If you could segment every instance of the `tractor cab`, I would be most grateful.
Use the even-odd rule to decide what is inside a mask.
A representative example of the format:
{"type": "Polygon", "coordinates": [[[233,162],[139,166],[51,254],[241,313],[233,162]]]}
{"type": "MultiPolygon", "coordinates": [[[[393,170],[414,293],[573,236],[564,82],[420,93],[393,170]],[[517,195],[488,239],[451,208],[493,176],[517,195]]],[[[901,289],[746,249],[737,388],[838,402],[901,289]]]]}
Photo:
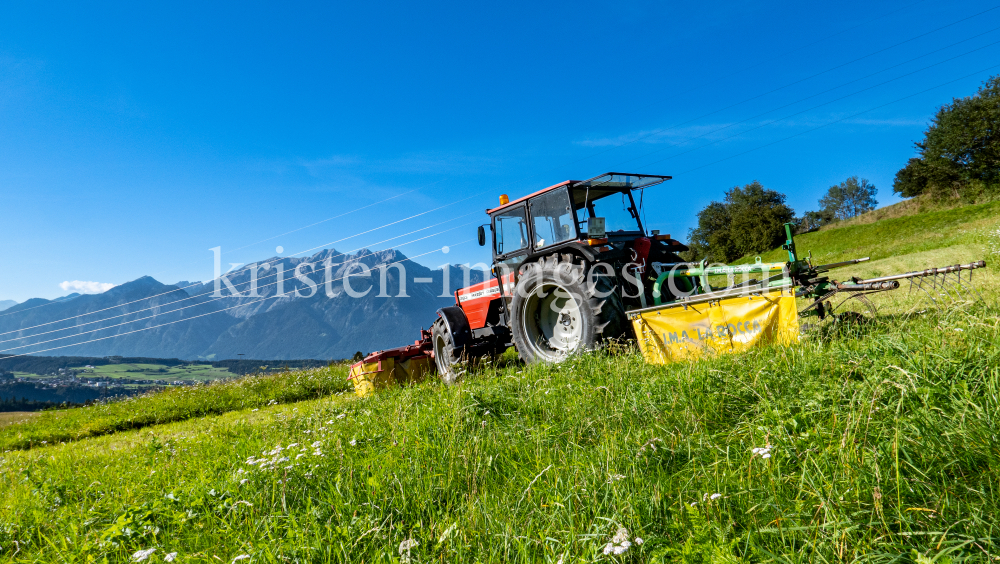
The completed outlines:
{"type": "MultiPolygon", "coordinates": [[[[490,227],[493,237],[493,257],[495,262],[512,268],[527,259],[562,250],[568,246],[602,248],[607,249],[629,245],[646,234],[641,218],[643,189],[670,180],[670,176],[607,173],[585,181],[566,181],[513,201],[501,195],[500,206],[486,211],[491,219],[490,227]]],[[[485,226],[480,228],[479,239],[481,246],[486,244],[485,226]]]]}

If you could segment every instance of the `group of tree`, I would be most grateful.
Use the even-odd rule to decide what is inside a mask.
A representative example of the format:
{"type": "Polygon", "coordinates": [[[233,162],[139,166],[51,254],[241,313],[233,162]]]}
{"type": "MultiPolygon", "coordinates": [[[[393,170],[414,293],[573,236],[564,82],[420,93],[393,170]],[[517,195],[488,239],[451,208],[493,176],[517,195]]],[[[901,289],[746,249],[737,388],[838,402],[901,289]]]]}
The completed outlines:
{"type": "Polygon", "coordinates": [[[705,258],[718,262],[730,262],[744,255],[764,252],[781,244],[784,240],[782,225],[795,219],[794,211],[785,203],[786,195],[763,187],[757,180],[743,187],[736,186],[727,191],[722,202],[712,202],[698,214],[698,226],[689,231],[690,258],[697,260],[705,258]]]}
{"type": "Polygon", "coordinates": [[[712,202],[698,214],[698,226],[689,231],[689,258],[696,261],[706,257],[715,262],[730,262],[743,256],[759,254],[780,246],[785,240],[784,223],[795,223],[797,232],[812,230],[834,221],[848,219],[874,209],[877,204],[875,197],[877,190],[868,180],[853,176],[829,189],[819,202],[820,210],[807,212],[800,218],[796,218],[794,210],[787,205],[785,195],[766,188],[756,180],[742,187],[737,186],[726,191],[722,202],[712,202]]]}
{"type": "Polygon", "coordinates": [[[896,173],[893,191],[906,198],[927,194],[935,198],[962,198],[971,200],[1000,193],[1000,75],[988,79],[973,96],[953,99],[952,103],[940,107],[925,133],[923,140],[915,144],[920,157],[911,158],[903,169],[896,173]]]}
{"type": "Polygon", "coordinates": [[[811,231],[831,223],[852,218],[875,209],[878,203],[875,197],[878,189],[866,179],[860,179],[855,175],[838,184],[830,187],[825,194],[819,201],[819,209],[815,211],[806,211],[798,221],[797,232],[811,231]]]}

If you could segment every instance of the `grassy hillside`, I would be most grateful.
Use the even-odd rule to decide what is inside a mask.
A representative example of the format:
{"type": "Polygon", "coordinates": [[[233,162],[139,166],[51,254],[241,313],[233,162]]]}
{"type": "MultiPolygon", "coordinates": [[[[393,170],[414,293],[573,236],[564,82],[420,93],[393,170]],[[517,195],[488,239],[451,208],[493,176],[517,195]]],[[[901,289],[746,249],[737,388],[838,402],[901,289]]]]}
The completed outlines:
{"type": "MultiPolygon", "coordinates": [[[[251,396],[237,388],[202,386],[147,396],[130,403],[46,413],[0,429],[0,553],[16,562],[166,561],[191,562],[853,562],[988,562],[1000,556],[1000,347],[999,283],[992,268],[979,278],[986,300],[932,304],[904,299],[873,323],[857,328],[828,325],[796,345],[667,366],[649,366],[632,350],[588,354],[558,366],[522,366],[514,362],[484,368],[453,388],[430,382],[361,399],[333,391],[342,374],[270,377],[330,382],[301,396],[286,393],[287,380],[261,381],[251,396]]],[[[995,258],[998,208],[971,207],[960,217],[945,211],[886,229],[882,222],[805,235],[799,241],[823,263],[858,250],[860,236],[875,238],[862,254],[914,263],[966,249],[972,258],[995,258]]]]}
{"type": "MultiPolygon", "coordinates": [[[[997,257],[1000,249],[1000,201],[885,219],[873,223],[848,225],[800,235],[795,238],[798,252],[804,257],[811,250],[814,264],[827,264],[865,257],[872,257],[870,262],[835,271],[834,276],[875,276],[897,272],[966,262],[997,257]]],[[[787,259],[787,254],[779,249],[762,255],[763,261],[781,261],[787,259]]]]}

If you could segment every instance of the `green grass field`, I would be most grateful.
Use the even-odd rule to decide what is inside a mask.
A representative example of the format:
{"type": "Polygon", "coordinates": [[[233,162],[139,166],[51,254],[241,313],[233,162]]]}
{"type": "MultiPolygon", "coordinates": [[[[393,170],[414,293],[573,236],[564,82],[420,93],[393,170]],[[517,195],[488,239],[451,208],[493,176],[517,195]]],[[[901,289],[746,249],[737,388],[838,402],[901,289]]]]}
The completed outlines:
{"type": "MultiPolygon", "coordinates": [[[[521,366],[508,356],[450,388],[433,381],[360,399],[345,391],[343,367],[171,390],[105,406],[49,412],[0,429],[0,555],[17,562],[347,562],[996,562],[1000,554],[1000,317],[996,266],[977,276],[983,301],[943,300],[934,305],[919,295],[886,296],[877,320],[859,327],[826,325],[795,345],[666,366],[646,365],[633,349],[590,353],[557,366],[521,366]]],[[[800,251],[811,248],[818,263],[871,254],[870,272],[915,268],[981,258],[995,264],[1000,252],[1000,208],[986,204],[823,231],[798,238],[800,251]]]]}
{"type": "Polygon", "coordinates": [[[16,423],[20,423],[27,420],[36,415],[36,412],[0,412],[0,427],[2,427],[16,423]]]}

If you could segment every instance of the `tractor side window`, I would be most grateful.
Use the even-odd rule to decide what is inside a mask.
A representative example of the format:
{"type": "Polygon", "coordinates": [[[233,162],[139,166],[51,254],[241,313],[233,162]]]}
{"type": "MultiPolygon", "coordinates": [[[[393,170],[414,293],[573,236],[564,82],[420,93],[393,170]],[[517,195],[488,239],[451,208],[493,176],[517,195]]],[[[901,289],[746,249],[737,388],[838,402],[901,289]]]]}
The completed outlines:
{"type": "Polygon", "coordinates": [[[576,238],[576,231],[575,220],[568,194],[564,188],[547,193],[530,201],[530,212],[532,224],[534,231],[534,248],[540,248],[576,238]]]}
{"type": "Polygon", "coordinates": [[[524,206],[519,207],[509,210],[495,216],[495,255],[500,256],[515,252],[524,249],[528,246],[528,236],[526,216],[524,206]]]}

